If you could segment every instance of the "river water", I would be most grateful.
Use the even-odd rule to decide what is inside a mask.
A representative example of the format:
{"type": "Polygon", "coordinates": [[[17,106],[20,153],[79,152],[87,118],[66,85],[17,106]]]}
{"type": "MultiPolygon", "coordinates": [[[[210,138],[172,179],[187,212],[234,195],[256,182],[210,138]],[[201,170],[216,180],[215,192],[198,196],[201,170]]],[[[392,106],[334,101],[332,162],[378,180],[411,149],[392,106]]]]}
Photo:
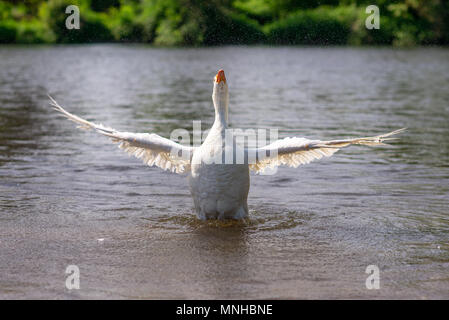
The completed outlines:
{"type": "Polygon", "coordinates": [[[84,46],[0,46],[0,298],[115,299],[143,298],[148,299],[312,298],[368,299],[393,298],[449,298],[449,50],[437,48],[400,49],[380,48],[238,47],[192,49],[168,49],[137,45],[88,45],[84,46]],[[91,132],[78,130],[49,107],[47,93],[73,113],[120,130],[136,132],[154,132],[168,138],[174,129],[181,128],[191,131],[193,120],[201,120],[204,130],[212,124],[214,112],[211,101],[212,78],[220,67],[225,70],[230,89],[230,120],[234,128],[278,128],[280,137],[296,136],[323,140],[380,134],[404,127],[410,128],[392,146],[372,148],[355,146],[340,151],[332,157],[297,168],[280,167],[275,175],[252,175],[249,199],[250,218],[242,222],[199,221],[195,216],[186,177],[141,164],[139,160],[129,157],[106,139],[91,132]],[[66,267],[75,264],[80,270],[80,289],[66,289],[66,267]],[[366,289],[368,265],[378,266],[380,289],[366,289]]]}

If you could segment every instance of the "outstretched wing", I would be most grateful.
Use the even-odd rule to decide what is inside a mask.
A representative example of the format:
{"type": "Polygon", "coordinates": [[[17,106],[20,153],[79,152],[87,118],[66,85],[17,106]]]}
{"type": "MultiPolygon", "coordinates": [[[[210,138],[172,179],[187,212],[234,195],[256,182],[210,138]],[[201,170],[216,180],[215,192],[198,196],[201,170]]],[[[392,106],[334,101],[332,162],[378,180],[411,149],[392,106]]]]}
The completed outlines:
{"type": "Polygon", "coordinates": [[[70,113],[61,107],[53,98],[49,96],[53,108],[61,113],[70,120],[78,124],[78,128],[87,129],[93,129],[97,132],[103,135],[111,138],[114,143],[119,143],[119,147],[131,155],[143,160],[144,163],[150,166],[154,165],[163,169],[178,173],[182,173],[186,171],[190,170],[190,161],[194,148],[189,146],[184,146],[173,141],[162,137],[156,134],[142,133],[137,133],[121,132],[111,128],[106,127],[101,124],[97,124],[86,120],[70,113]]]}
{"type": "Polygon", "coordinates": [[[307,164],[317,159],[331,156],[341,148],[354,144],[372,146],[385,145],[384,141],[395,140],[389,136],[400,133],[407,128],[403,128],[386,134],[370,137],[357,138],[353,139],[333,140],[329,141],[311,140],[304,138],[299,138],[295,137],[278,140],[271,144],[257,149],[257,161],[250,165],[250,169],[258,173],[262,172],[267,168],[272,168],[281,165],[287,165],[295,168],[303,164],[307,164]]]}

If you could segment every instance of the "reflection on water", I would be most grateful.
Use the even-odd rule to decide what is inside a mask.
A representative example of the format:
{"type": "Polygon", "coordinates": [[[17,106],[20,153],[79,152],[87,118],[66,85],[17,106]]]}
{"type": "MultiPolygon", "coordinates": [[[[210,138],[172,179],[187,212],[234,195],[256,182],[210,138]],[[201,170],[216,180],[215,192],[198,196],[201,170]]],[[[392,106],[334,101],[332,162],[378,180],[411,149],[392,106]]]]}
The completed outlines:
{"type": "Polygon", "coordinates": [[[449,109],[449,50],[436,48],[405,50],[386,49],[233,47],[198,49],[157,49],[145,46],[96,45],[92,46],[23,47],[2,46],[0,52],[0,298],[439,298],[449,298],[449,228],[448,206],[449,187],[448,113],[449,109]],[[104,138],[78,130],[51,110],[45,94],[49,93],[72,112],[118,129],[139,132],[151,131],[168,137],[175,128],[192,129],[192,121],[201,119],[204,130],[212,124],[214,115],[211,103],[212,77],[219,68],[225,69],[230,87],[230,119],[234,128],[278,128],[281,136],[302,136],[325,139],[383,133],[402,127],[410,128],[394,146],[373,149],[354,146],[339,152],[331,158],[298,168],[280,168],[275,176],[253,176],[249,199],[250,217],[243,221],[198,221],[195,216],[185,177],[146,167],[121,152],[104,138]],[[81,290],[69,293],[64,286],[64,271],[68,264],[78,264],[81,274],[81,290]],[[367,290],[365,268],[371,264],[379,265],[381,272],[381,290],[367,290]]]}

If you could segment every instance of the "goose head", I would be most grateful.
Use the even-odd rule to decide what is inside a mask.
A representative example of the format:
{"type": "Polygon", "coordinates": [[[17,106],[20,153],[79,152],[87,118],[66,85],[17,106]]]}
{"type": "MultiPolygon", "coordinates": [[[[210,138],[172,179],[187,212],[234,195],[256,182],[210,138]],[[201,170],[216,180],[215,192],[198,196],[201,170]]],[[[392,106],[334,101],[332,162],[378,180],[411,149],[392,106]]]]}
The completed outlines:
{"type": "Polygon", "coordinates": [[[226,124],[228,120],[228,104],[229,100],[228,91],[228,87],[225,75],[223,70],[219,70],[214,78],[214,82],[212,98],[215,110],[215,117],[216,121],[220,121],[224,124],[226,124]]]}

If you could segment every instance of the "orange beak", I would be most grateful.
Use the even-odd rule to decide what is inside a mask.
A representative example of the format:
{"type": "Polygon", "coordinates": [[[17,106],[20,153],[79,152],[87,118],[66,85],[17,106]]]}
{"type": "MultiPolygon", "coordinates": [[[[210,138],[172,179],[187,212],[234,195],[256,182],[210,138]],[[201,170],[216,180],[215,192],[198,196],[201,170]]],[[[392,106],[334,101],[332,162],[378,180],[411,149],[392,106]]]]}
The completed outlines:
{"type": "Polygon", "coordinates": [[[222,80],[225,84],[226,83],[226,79],[225,77],[224,70],[220,69],[215,77],[215,81],[216,83],[220,83],[222,80]]]}

